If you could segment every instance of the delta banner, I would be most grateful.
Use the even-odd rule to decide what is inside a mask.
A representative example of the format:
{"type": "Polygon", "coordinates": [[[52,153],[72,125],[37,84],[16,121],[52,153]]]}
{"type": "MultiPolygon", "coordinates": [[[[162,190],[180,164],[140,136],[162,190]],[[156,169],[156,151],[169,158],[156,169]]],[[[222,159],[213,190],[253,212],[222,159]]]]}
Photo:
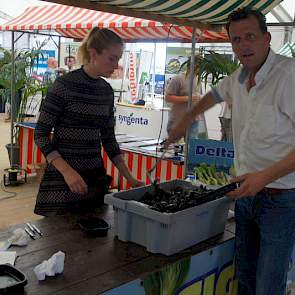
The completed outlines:
{"type": "Polygon", "coordinates": [[[189,170],[193,169],[193,167],[201,163],[212,164],[218,167],[225,167],[230,168],[234,163],[234,148],[232,143],[223,141],[211,140],[194,139],[190,139],[189,144],[189,149],[188,154],[189,154],[187,162],[189,170]]]}
{"type": "MultiPolygon", "coordinates": [[[[120,286],[104,293],[101,295],[120,295],[124,294],[135,295],[158,295],[162,294],[169,295],[237,295],[238,283],[235,277],[234,256],[234,238],[208,250],[166,266],[161,270],[157,272],[151,273],[144,277],[120,286]]],[[[286,295],[295,295],[295,248],[290,262],[287,282],[286,295]]]]}

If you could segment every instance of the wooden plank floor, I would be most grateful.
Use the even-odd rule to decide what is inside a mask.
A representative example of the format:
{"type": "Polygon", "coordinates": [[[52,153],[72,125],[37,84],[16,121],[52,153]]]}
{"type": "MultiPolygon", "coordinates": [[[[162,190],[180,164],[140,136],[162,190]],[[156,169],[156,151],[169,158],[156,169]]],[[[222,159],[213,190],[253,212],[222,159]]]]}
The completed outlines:
{"type": "Polygon", "coordinates": [[[0,178],[1,182],[0,193],[0,229],[2,229],[12,225],[23,223],[31,220],[35,220],[41,218],[40,216],[34,214],[33,211],[34,207],[39,184],[37,177],[32,177],[28,179],[28,183],[23,185],[18,186],[14,186],[3,187],[3,179],[4,169],[9,167],[9,163],[8,154],[5,145],[10,142],[10,122],[5,122],[5,115],[0,113],[0,178]],[[13,196],[15,192],[17,194],[13,196]]]}

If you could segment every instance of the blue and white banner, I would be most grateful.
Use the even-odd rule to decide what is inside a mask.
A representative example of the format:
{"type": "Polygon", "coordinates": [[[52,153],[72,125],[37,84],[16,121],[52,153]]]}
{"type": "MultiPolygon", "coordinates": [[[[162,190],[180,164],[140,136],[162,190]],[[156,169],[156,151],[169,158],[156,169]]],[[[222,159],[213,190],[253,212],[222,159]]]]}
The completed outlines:
{"type": "Polygon", "coordinates": [[[197,295],[214,295],[218,294],[229,295],[235,295],[237,290],[237,283],[234,277],[233,255],[234,251],[234,241],[233,239],[194,256],[186,258],[171,265],[168,265],[160,271],[148,275],[144,278],[135,280],[102,294],[105,295],[120,295],[124,294],[137,295],[157,295],[161,294],[172,295],[188,295],[192,294],[197,295]]]}
{"type": "Polygon", "coordinates": [[[212,164],[216,165],[218,167],[230,167],[233,165],[234,155],[234,149],[233,144],[228,142],[222,141],[212,140],[190,139],[189,144],[188,167],[195,166],[201,163],[212,164]]]}
{"type": "MultiPolygon", "coordinates": [[[[217,246],[193,256],[187,258],[165,267],[160,271],[152,273],[142,279],[138,279],[126,284],[120,286],[102,294],[104,295],[120,295],[124,294],[133,295],[158,295],[162,294],[171,295],[237,295],[238,282],[235,278],[234,261],[234,238],[217,246]]],[[[286,291],[286,295],[294,295],[295,285],[295,248],[290,263],[286,291]]]]}

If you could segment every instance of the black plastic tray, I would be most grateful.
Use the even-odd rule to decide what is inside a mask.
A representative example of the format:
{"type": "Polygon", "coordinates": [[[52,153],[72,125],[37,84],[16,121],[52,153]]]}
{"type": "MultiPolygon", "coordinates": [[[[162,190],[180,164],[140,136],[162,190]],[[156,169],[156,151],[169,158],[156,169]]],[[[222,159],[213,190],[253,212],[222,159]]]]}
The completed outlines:
{"type": "Polygon", "coordinates": [[[13,295],[18,294],[18,295],[23,294],[24,290],[24,286],[27,284],[27,280],[24,274],[20,271],[11,265],[9,264],[0,264],[0,294],[3,295],[9,294],[13,295]]]}
{"type": "Polygon", "coordinates": [[[109,228],[110,228],[109,224],[104,220],[100,218],[96,217],[84,217],[86,218],[81,218],[78,223],[81,228],[85,233],[96,236],[106,236],[109,228]]]}

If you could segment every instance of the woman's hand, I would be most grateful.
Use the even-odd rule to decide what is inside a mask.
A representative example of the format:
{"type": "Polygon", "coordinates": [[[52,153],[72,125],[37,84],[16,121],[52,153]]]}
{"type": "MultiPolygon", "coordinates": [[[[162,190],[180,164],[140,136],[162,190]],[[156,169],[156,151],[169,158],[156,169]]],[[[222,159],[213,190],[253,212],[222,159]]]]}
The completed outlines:
{"type": "Polygon", "coordinates": [[[84,195],[88,193],[88,189],[87,185],[84,181],[83,179],[78,172],[71,167],[66,161],[61,158],[63,157],[58,157],[53,160],[52,160],[51,164],[63,175],[65,181],[69,188],[70,188],[71,192],[79,194],[84,195]]]}
{"type": "Polygon", "coordinates": [[[78,172],[73,169],[71,168],[62,173],[65,181],[69,187],[71,191],[71,192],[76,193],[82,195],[84,195],[88,193],[88,189],[87,185],[83,179],[78,172]]]}
{"type": "Polygon", "coordinates": [[[145,183],[132,177],[133,178],[128,179],[128,181],[132,187],[137,187],[144,186],[145,184],[145,183]]]}

